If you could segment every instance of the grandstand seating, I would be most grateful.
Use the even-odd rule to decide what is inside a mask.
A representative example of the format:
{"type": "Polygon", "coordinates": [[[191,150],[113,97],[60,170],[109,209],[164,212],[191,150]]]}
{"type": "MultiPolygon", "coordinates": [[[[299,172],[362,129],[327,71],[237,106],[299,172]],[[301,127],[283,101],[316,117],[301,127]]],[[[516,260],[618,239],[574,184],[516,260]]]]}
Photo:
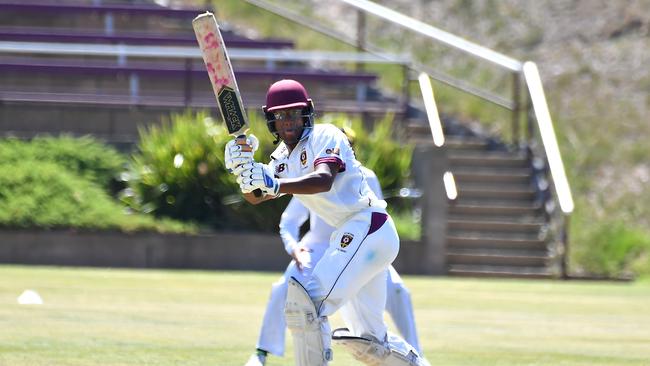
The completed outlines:
{"type": "MultiPolygon", "coordinates": [[[[196,46],[196,39],[192,33],[178,34],[163,34],[147,32],[115,32],[108,34],[102,30],[86,29],[82,30],[78,29],[35,27],[0,27],[0,39],[7,41],[46,42],[112,44],[135,44],[158,45],[179,45],[196,46]]],[[[293,42],[281,39],[272,39],[256,40],[238,36],[230,31],[222,31],[225,43],[229,47],[252,48],[270,48],[277,49],[293,47],[293,42]]]]}
{"type": "MultiPolygon", "coordinates": [[[[160,116],[190,107],[215,108],[215,101],[201,60],[154,57],[144,59],[59,55],[27,55],[1,54],[0,59],[0,100],[3,104],[1,115],[3,132],[26,137],[43,132],[93,133],[110,141],[121,142],[136,141],[138,124],[160,121],[160,116]],[[85,111],[91,106],[97,115],[90,126],[85,111]]],[[[195,9],[172,9],[145,2],[120,4],[83,2],[15,1],[0,0],[0,37],[3,41],[81,44],[102,44],[162,46],[195,46],[196,42],[189,21],[203,10],[195,9]]],[[[320,111],[362,112],[383,114],[387,111],[401,112],[401,104],[380,99],[368,99],[377,77],[373,74],[315,68],[299,62],[232,61],[245,104],[254,108],[263,104],[264,91],[271,82],[281,78],[297,78],[307,85],[320,111]]],[[[252,49],[291,49],[294,42],[281,39],[249,39],[224,29],[224,37],[228,47],[252,49]]]]}

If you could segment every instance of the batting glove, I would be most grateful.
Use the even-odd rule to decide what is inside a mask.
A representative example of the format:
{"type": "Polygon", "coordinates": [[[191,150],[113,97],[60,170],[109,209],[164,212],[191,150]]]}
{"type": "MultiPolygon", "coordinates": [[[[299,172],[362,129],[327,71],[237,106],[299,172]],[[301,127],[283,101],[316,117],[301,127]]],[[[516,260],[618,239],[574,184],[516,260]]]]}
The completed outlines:
{"type": "Polygon", "coordinates": [[[278,179],[274,177],[273,171],[269,165],[253,162],[244,165],[241,170],[237,179],[241,190],[244,193],[249,193],[259,188],[263,193],[277,196],[280,185],[278,179]]]}
{"type": "Polygon", "coordinates": [[[259,145],[259,141],[253,134],[246,136],[245,140],[242,138],[237,138],[230,141],[225,145],[224,160],[226,169],[237,176],[241,171],[243,165],[253,162],[253,156],[259,145]]]}

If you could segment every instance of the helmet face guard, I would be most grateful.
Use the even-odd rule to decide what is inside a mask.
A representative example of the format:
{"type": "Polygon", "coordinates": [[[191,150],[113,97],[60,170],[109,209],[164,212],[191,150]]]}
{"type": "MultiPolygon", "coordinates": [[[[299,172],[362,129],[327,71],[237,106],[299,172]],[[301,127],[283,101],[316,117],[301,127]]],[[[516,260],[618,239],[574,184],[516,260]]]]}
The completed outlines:
{"type": "Polygon", "coordinates": [[[281,110],[277,110],[274,112],[269,112],[266,105],[262,107],[265,116],[267,127],[270,133],[276,137],[276,143],[281,140],[276,127],[276,121],[282,120],[287,117],[283,116],[289,111],[297,111],[294,115],[288,118],[295,119],[300,118],[302,121],[302,125],[303,131],[301,137],[297,140],[299,141],[308,136],[313,126],[314,116],[313,104],[312,103],[310,98],[308,106],[301,109],[281,110]]]}

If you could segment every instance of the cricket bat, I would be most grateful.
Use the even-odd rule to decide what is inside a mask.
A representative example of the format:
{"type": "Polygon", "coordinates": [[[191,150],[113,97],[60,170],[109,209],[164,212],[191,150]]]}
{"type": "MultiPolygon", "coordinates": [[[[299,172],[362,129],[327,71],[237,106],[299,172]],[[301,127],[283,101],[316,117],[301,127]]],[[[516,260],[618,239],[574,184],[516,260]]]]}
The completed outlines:
{"type": "MultiPolygon", "coordinates": [[[[193,27],[217,102],[224,121],[230,134],[236,137],[237,144],[241,145],[243,149],[251,149],[247,144],[245,135],[249,128],[249,123],[232,67],[219,27],[214,16],[211,12],[206,12],[197,16],[192,22],[193,27]]],[[[258,189],[254,191],[255,196],[260,197],[262,192],[258,189]]]]}

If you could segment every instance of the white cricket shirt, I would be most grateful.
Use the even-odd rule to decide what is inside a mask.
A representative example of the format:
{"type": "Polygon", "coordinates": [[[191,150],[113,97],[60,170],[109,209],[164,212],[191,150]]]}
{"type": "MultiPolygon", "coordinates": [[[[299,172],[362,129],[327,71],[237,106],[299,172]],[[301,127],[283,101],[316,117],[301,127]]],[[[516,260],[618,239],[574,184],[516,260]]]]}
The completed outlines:
{"type": "Polygon", "coordinates": [[[311,133],[306,139],[299,142],[291,153],[283,142],[271,155],[271,160],[269,164],[274,170],[276,176],[280,178],[296,178],[313,172],[317,164],[326,163],[334,163],[338,165],[339,171],[329,191],[315,194],[298,194],[294,195],[308,208],[330,225],[336,227],[340,226],[355,214],[370,207],[385,208],[387,203],[377,197],[370,188],[361,168],[361,164],[357,161],[344,133],[335,126],[330,124],[316,124],[311,133]]]}

